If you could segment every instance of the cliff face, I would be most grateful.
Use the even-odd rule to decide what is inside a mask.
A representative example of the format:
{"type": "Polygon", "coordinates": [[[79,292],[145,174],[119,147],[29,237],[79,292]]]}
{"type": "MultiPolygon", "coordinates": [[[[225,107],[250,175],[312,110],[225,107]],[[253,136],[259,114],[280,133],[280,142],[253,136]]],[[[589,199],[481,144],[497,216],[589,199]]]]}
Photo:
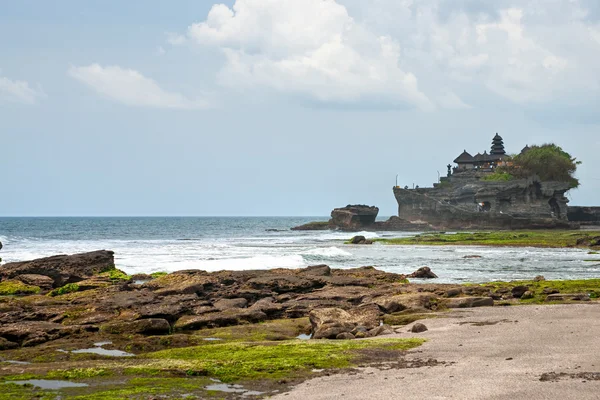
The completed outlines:
{"type": "Polygon", "coordinates": [[[568,208],[568,217],[569,221],[579,222],[583,225],[600,225],[600,207],[589,207],[576,206],[568,208]]]}
{"type": "Polygon", "coordinates": [[[406,221],[427,223],[438,229],[463,229],[492,228],[515,229],[559,228],[573,227],[568,220],[568,200],[565,196],[570,184],[561,182],[542,182],[536,177],[521,180],[501,181],[487,181],[482,179],[487,174],[473,171],[453,175],[431,188],[404,189],[394,186],[394,194],[398,204],[398,216],[406,221]]]}

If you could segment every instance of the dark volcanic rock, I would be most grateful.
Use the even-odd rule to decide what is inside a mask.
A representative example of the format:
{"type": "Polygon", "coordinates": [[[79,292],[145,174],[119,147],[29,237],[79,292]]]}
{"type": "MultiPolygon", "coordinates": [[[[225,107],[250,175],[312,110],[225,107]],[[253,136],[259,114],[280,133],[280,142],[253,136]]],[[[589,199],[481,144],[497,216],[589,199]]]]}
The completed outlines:
{"type": "Polygon", "coordinates": [[[525,292],[526,292],[530,289],[526,286],[522,285],[518,286],[516,286],[512,288],[511,292],[513,297],[517,298],[521,298],[525,292]]]}
{"type": "Polygon", "coordinates": [[[420,268],[416,271],[409,275],[408,274],[408,278],[413,278],[428,279],[439,278],[436,274],[432,272],[430,268],[425,266],[420,268]]]}
{"type": "Polygon", "coordinates": [[[411,332],[415,333],[419,333],[427,331],[428,329],[424,324],[420,323],[416,323],[412,326],[411,331],[411,332]]]}
{"type": "Polygon", "coordinates": [[[355,236],[350,239],[349,243],[352,244],[373,244],[373,240],[366,239],[364,236],[362,236],[358,235],[360,236],[355,236]]]}
{"type": "Polygon", "coordinates": [[[112,251],[101,250],[92,252],[72,255],[59,255],[30,261],[20,262],[8,263],[0,267],[0,280],[15,278],[20,275],[41,275],[53,278],[53,287],[59,287],[69,283],[75,283],[86,279],[101,272],[114,267],[114,256],[112,251]]]}
{"type": "Polygon", "coordinates": [[[330,224],[331,224],[343,230],[360,230],[374,224],[379,210],[378,207],[362,205],[349,205],[345,207],[334,209],[331,213],[331,217],[330,224]]]}

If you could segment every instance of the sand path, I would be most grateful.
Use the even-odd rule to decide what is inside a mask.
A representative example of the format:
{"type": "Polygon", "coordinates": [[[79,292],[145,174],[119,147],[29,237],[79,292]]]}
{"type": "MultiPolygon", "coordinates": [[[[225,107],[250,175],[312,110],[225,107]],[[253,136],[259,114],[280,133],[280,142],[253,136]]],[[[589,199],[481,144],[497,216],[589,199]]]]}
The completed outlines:
{"type": "Polygon", "coordinates": [[[280,400],[307,399],[525,399],[600,399],[600,304],[586,304],[481,308],[457,311],[449,314],[449,318],[430,319],[423,321],[430,330],[419,334],[407,333],[410,324],[394,337],[421,337],[429,339],[424,345],[410,352],[408,359],[435,359],[446,364],[429,367],[383,370],[368,368],[356,374],[344,374],[316,378],[302,383],[289,392],[273,397],[280,400]],[[548,373],[569,374],[556,380],[540,381],[541,376],[548,373]],[[590,373],[586,376],[576,375],[582,373],[590,373]]]}

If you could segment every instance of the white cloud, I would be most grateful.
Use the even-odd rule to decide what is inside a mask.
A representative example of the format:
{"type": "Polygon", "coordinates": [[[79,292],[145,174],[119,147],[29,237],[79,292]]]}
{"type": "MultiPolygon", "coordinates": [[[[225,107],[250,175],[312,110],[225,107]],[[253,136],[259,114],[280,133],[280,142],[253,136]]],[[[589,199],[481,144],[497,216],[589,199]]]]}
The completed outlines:
{"type": "Polygon", "coordinates": [[[47,97],[41,89],[37,89],[30,87],[29,83],[25,81],[13,80],[6,77],[0,76],[0,104],[6,102],[13,102],[27,104],[35,104],[39,99],[47,97]]]}
{"type": "Polygon", "coordinates": [[[469,108],[460,98],[479,96],[498,97],[521,105],[565,102],[572,105],[600,90],[600,59],[597,55],[600,41],[600,25],[590,17],[592,0],[524,0],[517,2],[506,0],[487,2],[483,0],[304,0],[236,0],[231,8],[221,3],[214,5],[205,19],[190,26],[185,35],[171,34],[168,41],[175,45],[192,42],[221,50],[225,60],[218,76],[220,84],[233,88],[262,88],[324,102],[339,103],[396,105],[407,104],[430,110],[434,103],[446,108],[469,108]]]}
{"type": "Polygon", "coordinates": [[[163,89],[154,81],[131,69],[124,69],[118,66],[110,66],[104,67],[97,64],[79,67],[71,66],[68,71],[68,75],[85,84],[97,92],[113,100],[127,105],[134,106],[175,109],[198,109],[208,107],[207,102],[202,100],[192,100],[178,93],[170,92],[163,89]]]}
{"type": "Polygon", "coordinates": [[[408,105],[430,110],[434,105],[419,88],[416,76],[401,65],[402,53],[399,44],[389,36],[376,35],[350,17],[345,7],[332,0],[237,0],[231,9],[221,3],[213,6],[205,21],[191,25],[188,29],[187,36],[199,44],[219,47],[225,56],[226,64],[221,71],[219,78],[222,84],[233,88],[256,87],[266,87],[279,92],[296,94],[323,102],[337,103],[374,102],[389,105],[408,105]]]}
{"type": "Polygon", "coordinates": [[[446,92],[439,96],[438,96],[437,100],[439,105],[444,108],[457,110],[464,109],[470,109],[473,107],[467,104],[459,97],[454,93],[450,91],[446,91],[446,92]]]}

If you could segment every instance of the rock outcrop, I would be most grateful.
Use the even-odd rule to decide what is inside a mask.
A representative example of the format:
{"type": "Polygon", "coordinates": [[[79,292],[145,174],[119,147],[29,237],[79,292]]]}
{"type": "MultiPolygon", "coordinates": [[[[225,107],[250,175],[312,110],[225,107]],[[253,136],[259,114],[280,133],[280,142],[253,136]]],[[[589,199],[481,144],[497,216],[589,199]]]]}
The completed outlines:
{"type": "Polygon", "coordinates": [[[80,282],[104,271],[114,268],[114,253],[111,251],[101,250],[92,252],[73,255],[59,255],[30,261],[9,263],[0,266],[0,280],[4,280],[26,275],[27,277],[21,279],[30,280],[37,279],[39,280],[44,278],[35,278],[34,275],[47,277],[51,278],[53,282],[52,286],[57,288],[66,284],[80,282]]]}
{"type": "Polygon", "coordinates": [[[569,221],[578,223],[582,225],[600,225],[600,207],[591,207],[569,206],[567,215],[569,221]]]}
{"type": "Polygon", "coordinates": [[[331,217],[330,224],[340,229],[351,231],[360,230],[364,228],[369,227],[374,224],[380,208],[374,206],[358,205],[347,205],[346,207],[340,208],[335,208],[331,213],[331,217]]]}
{"type": "Polygon", "coordinates": [[[397,187],[392,188],[398,204],[398,215],[402,220],[428,224],[437,230],[454,229],[529,229],[578,228],[578,224],[569,222],[567,215],[567,206],[568,200],[565,194],[570,188],[570,183],[541,181],[535,176],[528,179],[501,181],[485,180],[489,173],[470,170],[454,174],[432,188],[417,188],[413,189],[397,187]]]}
{"type": "MultiPolygon", "coordinates": [[[[79,338],[97,334],[106,336],[143,338],[156,335],[174,335],[204,329],[249,324],[278,319],[310,317],[313,338],[347,339],[368,337],[391,333],[392,329],[381,322],[407,320],[407,315],[421,314],[444,308],[494,306],[494,300],[513,301],[526,297],[526,293],[552,301],[586,301],[597,297],[596,292],[577,294],[559,293],[551,288],[535,288],[516,284],[502,287],[493,286],[407,283],[407,275],[384,272],[371,267],[332,269],[325,264],[298,269],[210,272],[194,270],[180,271],[152,279],[144,284],[137,284],[115,269],[97,274],[82,281],[48,291],[55,281],[47,276],[59,276],[64,282],[103,270],[97,262],[112,261],[112,251],[101,257],[95,257],[88,254],[59,258],[66,261],[62,266],[53,258],[46,272],[38,260],[18,265],[36,265],[35,270],[10,268],[0,284],[24,281],[31,285],[39,284],[33,292],[0,297],[0,350],[40,344],[62,338],[79,338]],[[74,260],[90,260],[90,266],[80,265],[85,274],[73,272],[74,260]],[[104,285],[81,284],[103,278],[112,273],[104,285]]],[[[413,275],[422,277],[435,275],[429,269],[421,268],[413,275]]]]}

